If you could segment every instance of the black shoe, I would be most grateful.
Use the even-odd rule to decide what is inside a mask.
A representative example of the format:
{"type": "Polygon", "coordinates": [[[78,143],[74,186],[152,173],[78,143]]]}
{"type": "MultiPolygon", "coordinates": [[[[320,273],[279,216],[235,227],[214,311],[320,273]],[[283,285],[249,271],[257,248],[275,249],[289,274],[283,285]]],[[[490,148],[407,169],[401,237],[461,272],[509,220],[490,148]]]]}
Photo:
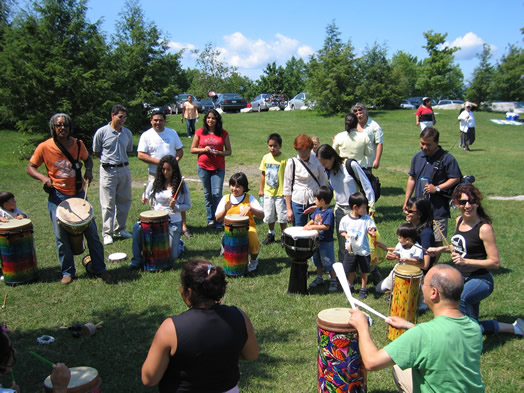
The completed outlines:
{"type": "Polygon", "coordinates": [[[263,245],[267,245],[271,243],[275,242],[275,235],[270,233],[269,232],[266,238],[262,243],[263,245]]]}
{"type": "Polygon", "coordinates": [[[132,264],[127,267],[128,272],[129,271],[137,271],[142,269],[142,266],[140,265],[134,265],[132,264]]]}
{"type": "Polygon", "coordinates": [[[377,266],[376,268],[369,273],[369,279],[376,287],[382,280],[382,276],[377,266]]]}

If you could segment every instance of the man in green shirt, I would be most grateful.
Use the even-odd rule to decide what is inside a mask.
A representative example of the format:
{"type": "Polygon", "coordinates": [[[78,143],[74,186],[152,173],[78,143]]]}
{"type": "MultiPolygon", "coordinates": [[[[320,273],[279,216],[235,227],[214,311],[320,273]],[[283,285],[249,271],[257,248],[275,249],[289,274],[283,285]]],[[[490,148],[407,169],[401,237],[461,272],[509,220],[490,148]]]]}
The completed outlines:
{"type": "Polygon", "coordinates": [[[480,372],[480,357],[482,349],[482,335],[478,323],[459,312],[460,297],[463,287],[462,275],[453,267],[448,265],[438,265],[429,270],[422,286],[424,301],[434,314],[434,319],[428,322],[415,325],[399,317],[391,316],[385,321],[394,327],[407,330],[400,337],[382,349],[378,349],[371,339],[367,317],[358,309],[352,310],[351,323],[358,331],[360,351],[365,368],[373,371],[392,366],[395,382],[400,390],[406,392],[469,392],[485,392],[480,372]]]}

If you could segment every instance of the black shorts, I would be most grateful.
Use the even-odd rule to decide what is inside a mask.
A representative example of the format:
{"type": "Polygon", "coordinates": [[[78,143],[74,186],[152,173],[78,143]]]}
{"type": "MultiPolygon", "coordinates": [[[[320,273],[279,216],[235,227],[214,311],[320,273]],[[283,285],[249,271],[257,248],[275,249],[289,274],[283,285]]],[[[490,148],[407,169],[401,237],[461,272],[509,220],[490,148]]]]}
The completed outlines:
{"type": "Polygon", "coordinates": [[[359,268],[361,273],[369,273],[370,271],[371,260],[370,256],[354,255],[350,255],[346,250],[343,263],[345,273],[352,272],[356,272],[357,265],[359,268]]]}

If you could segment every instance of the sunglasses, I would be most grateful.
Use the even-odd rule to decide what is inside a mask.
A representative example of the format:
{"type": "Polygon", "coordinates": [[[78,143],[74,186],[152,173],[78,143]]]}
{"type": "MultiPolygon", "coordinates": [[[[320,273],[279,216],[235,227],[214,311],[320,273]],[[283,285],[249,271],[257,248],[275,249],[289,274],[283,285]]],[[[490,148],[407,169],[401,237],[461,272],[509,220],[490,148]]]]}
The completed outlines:
{"type": "Polygon", "coordinates": [[[474,200],[458,200],[458,205],[461,206],[465,206],[469,201],[470,205],[476,204],[476,201],[474,200]]]}
{"type": "Polygon", "coordinates": [[[417,210],[406,210],[407,213],[412,213],[410,214],[417,213],[417,210]]]}

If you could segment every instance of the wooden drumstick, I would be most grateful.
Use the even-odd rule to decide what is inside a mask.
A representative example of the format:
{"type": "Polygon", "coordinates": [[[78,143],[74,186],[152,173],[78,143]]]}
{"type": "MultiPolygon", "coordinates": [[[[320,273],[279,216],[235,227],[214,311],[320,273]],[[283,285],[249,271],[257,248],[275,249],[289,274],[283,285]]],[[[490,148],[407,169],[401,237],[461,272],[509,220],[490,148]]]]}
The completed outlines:
{"type": "Polygon", "coordinates": [[[425,252],[427,252],[427,249],[423,247],[418,244],[410,242],[407,244],[411,244],[411,245],[423,250],[425,252]]]}
{"type": "Polygon", "coordinates": [[[433,224],[435,225],[444,241],[446,245],[451,252],[454,252],[454,247],[451,245],[450,245],[440,228],[440,227],[436,221],[437,220],[433,220],[433,224]]]}
{"type": "Polygon", "coordinates": [[[86,182],[85,185],[85,190],[84,201],[86,201],[87,193],[89,185],[89,182],[86,182]]]}
{"type": "Polygon", "coordinates": [[[184,177],[182,175],[181,180],[178,187],[177,188],[176,192],[173,194],[173,198],[172,199],[176,201],[179,191],[184,181],[184,177]]]}

